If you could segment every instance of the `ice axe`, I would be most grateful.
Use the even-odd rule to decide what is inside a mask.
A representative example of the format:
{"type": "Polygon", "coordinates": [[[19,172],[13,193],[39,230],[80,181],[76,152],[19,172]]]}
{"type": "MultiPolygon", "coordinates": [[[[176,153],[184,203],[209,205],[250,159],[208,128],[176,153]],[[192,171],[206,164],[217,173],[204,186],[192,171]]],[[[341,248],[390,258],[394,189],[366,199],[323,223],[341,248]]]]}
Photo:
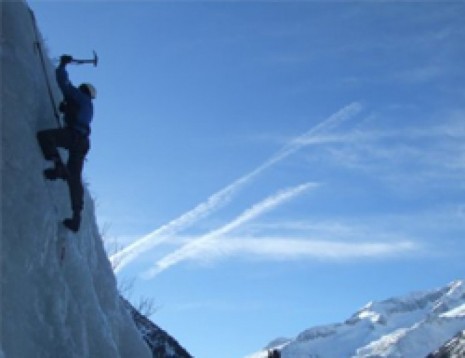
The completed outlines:
{"type": "Polygon", "coordinates": [[[98,61],[98,57],[95,51],[93,51],[93,55],[94,55],[93,59],[74,59],[74,57],[71,61],[71,63],[80,64],[84,64],[88,63],[93,64],[96,68],[98,61]]]}

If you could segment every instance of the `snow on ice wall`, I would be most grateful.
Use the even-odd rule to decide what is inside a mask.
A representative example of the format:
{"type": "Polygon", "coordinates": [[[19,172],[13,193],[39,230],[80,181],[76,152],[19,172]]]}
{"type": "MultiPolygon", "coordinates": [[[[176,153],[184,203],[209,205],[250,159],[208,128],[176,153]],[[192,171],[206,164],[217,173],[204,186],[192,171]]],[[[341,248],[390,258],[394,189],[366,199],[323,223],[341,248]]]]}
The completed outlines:
{"type": "MultiPolygon", "coordinates": [[[[93,203],[86,191],[83,219],[80,232],[76,235],[66,230],[59,222],[70,214],[69,194],[65,182],[45,182],[41,171],[48,165],[43,159],[36,141],[36,131],[56,126],[38,54],[34,46],[34,28],[27,4],[23,1],[1,1],[1,7],[1,128],[1,166],[2,192],[0,258],[1,262],[0,311],[0,358],[34,357],[47,358],[96,357],[100,358],[133,357],[143,358],[152,356],[127,312],[120,302],[113,273],[103,248],[99,233],[95,223],[93,203]],[[66,244],[66,256],[62,264],[59,259],[62,242],[66,244]]],[[[61,98],[54,79],[54,69],[47,60],[48,71],[56,100],[61,98]]]]}

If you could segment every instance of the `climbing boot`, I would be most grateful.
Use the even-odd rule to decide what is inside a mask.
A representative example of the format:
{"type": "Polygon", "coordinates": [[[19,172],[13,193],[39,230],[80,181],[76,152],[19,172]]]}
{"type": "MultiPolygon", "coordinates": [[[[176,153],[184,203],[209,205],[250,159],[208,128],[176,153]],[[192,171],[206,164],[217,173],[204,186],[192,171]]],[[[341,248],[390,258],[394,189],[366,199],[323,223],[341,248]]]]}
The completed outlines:
{"type": "Polygon", "coordinates": [[[81,218],[79,214],[74,213],[72,217],[72,218],[65,219],[63,222],[64,226],[65,226],[70,230],[74,232],[76,232],[78,231],[80,226],[81,218]]]}
{"type": "Polygon", "coordinates": [[[66,167],[61,161],[57,161],[54,168],[51,168],[45,169],[43,173],[45,178],[49,180],[54,180],[58,179],[67,180],[68,176],[68,171],[66,167]]]}

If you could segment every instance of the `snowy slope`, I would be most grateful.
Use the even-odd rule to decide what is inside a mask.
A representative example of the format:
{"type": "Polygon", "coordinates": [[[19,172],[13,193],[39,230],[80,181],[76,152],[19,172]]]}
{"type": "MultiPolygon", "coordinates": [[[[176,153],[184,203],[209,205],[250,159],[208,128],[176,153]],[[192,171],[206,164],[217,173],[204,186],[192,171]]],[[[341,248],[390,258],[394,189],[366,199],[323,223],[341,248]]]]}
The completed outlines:
{"type": "MultiPolygon", "coordinates": [[[[280,350],[283,358],[315,357],[335,358],[354,357],[358,358],[403,357],[424,357],[439,347],[458,332],[465,329],[465,282],[457,281],[443,288],[427,292],[410,294],[404,297],[394,298],[379,302],[371,302],[357,312],[343,323],[311,328],[301,333],[294,339],[285,341],[281,339],[275,344],[270,344],[267,349],[276,348],[280,350]]],[[[253,355],[248,358],[267,357],[266,349],[253,355]]]]}
{"type": "MultiPolygon", "coordinates": [[[[103,248],[99,233],[95,223],[93,203],[86,191],[82,228],[78,234],[73,234],[65,229],[59,222],[70,214],[69,196],[65,182],[45,182],[41,172],[46,166],[36,142],[35,134],[37,130],[56,126],[39,58],[34,46],[34,32],[28,7],[24,1],[5,2],[1,1],[1,109],[1,221],[0,351],[0,357],[13,358],[32,357],[36,358],[131,357],[153,357],[151,352],[138,331],[130,315],[119,298],[113,273],[103,248]],[[62,244],[67,248],[64,262],[59,262],[62,244]]],[[[52,79],[55,99],[61,98],[55,84],[52,79]]],[[[53,78],[53,69],[48,62],[49,77],[53,78]]]]}
{"type": "Polygon", "coordinates": [[[149,346],[153,354],[153,357],[174,358],[193,358],[177,341],[139,312],[126,300],[122,299],[125,306],[126,306],[143,337],[149,346]]]}
{"type": "Polygon", "coordinates": [[[461,358],[465,357],[465,330],[456,335],[437,350],[426,357],[428,358],[461,358]]]}

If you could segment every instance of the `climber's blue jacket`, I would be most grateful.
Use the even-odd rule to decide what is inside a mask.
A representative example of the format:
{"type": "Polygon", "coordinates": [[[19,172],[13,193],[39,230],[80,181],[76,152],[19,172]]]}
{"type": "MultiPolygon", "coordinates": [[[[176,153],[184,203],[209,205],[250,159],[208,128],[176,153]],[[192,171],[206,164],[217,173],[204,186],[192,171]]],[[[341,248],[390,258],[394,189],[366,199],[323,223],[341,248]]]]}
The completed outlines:
{"type": "Polygon", "coordinates": [[[76,87],[70,82],[69,77],[64,65],[59,65],[56,70],[56,80],[63,94],[65,103],[64,116],[64,120],[67,126],[72,128],[84,135],[90,135],[90,125],[93,115],[93,104],[90,96],[84,93],[76,87]]]}

